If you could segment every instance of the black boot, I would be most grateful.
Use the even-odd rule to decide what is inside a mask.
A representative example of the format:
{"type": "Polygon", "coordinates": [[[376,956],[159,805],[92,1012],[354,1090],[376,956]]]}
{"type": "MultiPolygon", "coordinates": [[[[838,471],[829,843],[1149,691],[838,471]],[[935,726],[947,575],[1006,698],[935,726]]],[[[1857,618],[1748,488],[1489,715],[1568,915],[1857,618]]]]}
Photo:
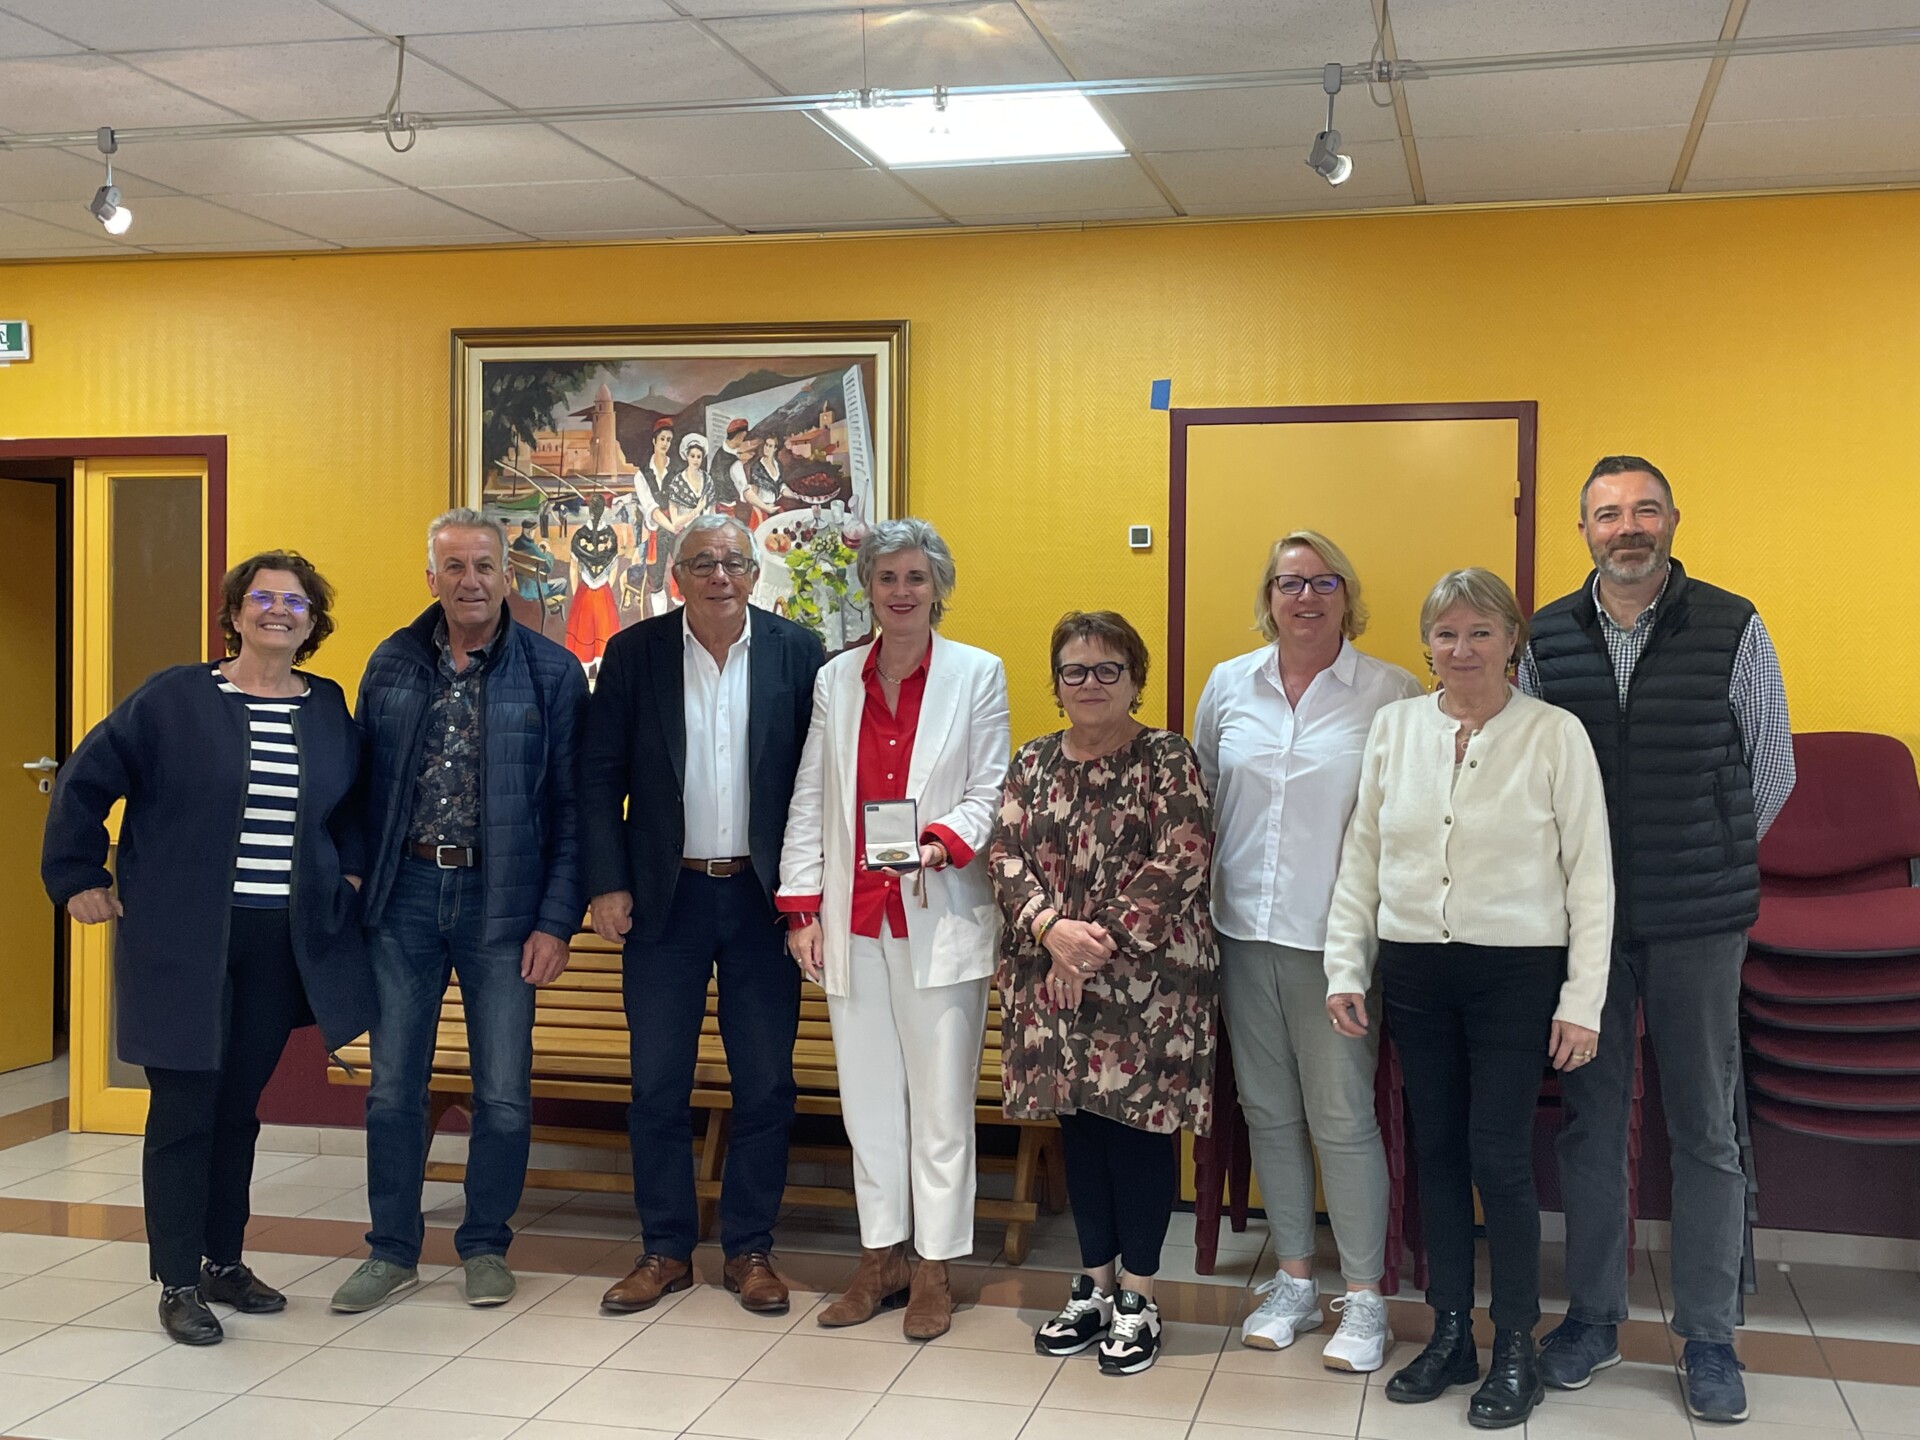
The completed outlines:
{"type": "Polygon", "coordinates": [[[1522,1424],[1544,1398],[1544,1386],[1538,1367],[1534,1340],[1531,1331],[1496,1329],[1494,1346],[1486,1380],[1472,1398],[1469,1409],[1469,1423],[1476,1428],[1505,1428],[1522,1424]]]}
{"type": "Polygon", "coordinates": [[[178,1343],[197,1346],[217,1344],[225,1337],[219,1321],[207,1306],[198,1288],[188,1286],[163,1288],[158,1310],[160,1320],[167,1334],[178,1343]]]}
{"type": "Polygon", "coordinates": [[[1435,1309],[1432,1335],[1425,1349],[1409,1364],[1391,1378],[1386,1385],[1387,1399],[1402,1403],[1424,1403],[1437,1398],[1452,1386],[1471,1383],[1479,1378],[1479,1369],[1472,1329],[1472,1312],[1468,1310],[1447,1311],[1435,1309]]]}
{"type": "Polygon", "coordinates": [[[205,1302],[226,1304],[245,1314],[264,1314],[282,1312],[287,1306],[286,1296],[262,1282],[243,1262],[216,1270],[211,1264],[203,1264],[200,1280],[200,1292],[205,1302]]]}

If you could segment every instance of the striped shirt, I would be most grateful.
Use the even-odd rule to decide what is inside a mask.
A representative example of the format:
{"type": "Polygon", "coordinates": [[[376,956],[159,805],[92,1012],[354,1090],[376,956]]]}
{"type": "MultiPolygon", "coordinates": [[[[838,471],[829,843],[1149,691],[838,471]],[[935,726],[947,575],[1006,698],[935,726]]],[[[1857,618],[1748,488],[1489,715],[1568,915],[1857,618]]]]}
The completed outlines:
{"type": "Polygon", "coordinates": [[[307,696],[273,698],[252,696],[235,687],[216,667],[212,673],[221,690],[243,704],[247,713],[249,745],[248,787],[235,862],[232,905],[248,908],[285,909],[289,904],[300,771],[299,757],[292,717],[307,696]]]}
{"type": "MultiPolygon", "coordinates": [[[[1784,682],[1777,654],[1760,616],[1755,612],[1744,631],[1731,669],[1728,701],[1742,736],[1746,760],[1752,780],[1757,838],[1763,838],[1794,788],[1796,772],[1784,682]]],[[[1666,585],[1629,628],[1620,626],[1601,603],[1597,575],[1591,590],[1606,647],[1613,666],[1623,710],[1636,663],[1651,638],[1657,607],[1665,593],[1666,585]]],[[[1538,698],[1540,691],[1537,665],[1530,646],[1523,654],[1516,679],[1521,691],[1538,698]]]]}

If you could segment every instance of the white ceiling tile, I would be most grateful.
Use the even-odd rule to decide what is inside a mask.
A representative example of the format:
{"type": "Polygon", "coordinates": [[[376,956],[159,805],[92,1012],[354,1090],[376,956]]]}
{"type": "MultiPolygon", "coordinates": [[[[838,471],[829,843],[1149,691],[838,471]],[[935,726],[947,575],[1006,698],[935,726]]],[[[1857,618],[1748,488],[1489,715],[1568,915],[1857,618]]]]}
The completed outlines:
{"type": "Polygon", "coordinates": [[[1538,196],[1575,194],[1608,195],[1663,189],[1669,184],[1686,135],[1686,125],[1639,129],[1420,139],[1418,148],[1428,199],[1436,203],[1495,198],[1511,198],[1515,193],[1538,196]]]}
{"type": "Polygon", "coordinates": [[[563,230],[541,231],[538,238],[551,241],[615,243],[624,240],[650,240],[725,235],[738,233],[725,226],[705,225],[697,227],[673,227],[661,229],[646,228],[626,230],[563,230]]]}
{"type": "Polygon", "coordinates": [[[636,174],[659,177],[869,168],[866,161],[801,112],[610,121],[558,127],[636,174]]]}
{"type": "Polygon", "coordinates": [[[425,188],[445,186],[591,180],[618,177],[619,168],[546,127],[531,125],[453,127],[422,130],[410,149],[396,154],[382,134],[321,135],[313,140],[325,150],[404,183],[425,188]]]}
{"type": "Polygon", "coordinates": [[[55,55],[75,52],[83,47],[61,39],[48,31],[0,11],[0,58],[55,55]]]}
{"type": "Polygon", "coordinates": [[[334,189],[378,189],[393,183],[293,138],[252,137],[211,141],[140,141],[123,145],[116,159],[116,173],[144,177],[184,192],[203,195],[253,194],[334,189]]]}
{"type": "Polygon", "coordinates": [[[1375,40],[1367,0],[1116,0],[1031,0],[1033,11],[1057,39],[1068,60],[1086,77],[1099,78],[1230,72],[1317,66],[1329,61],[1363,62],[1375,40]]]}
{"type": "Polygon", "coordinates": [[[1062,210],[997,214],[970,214],[955,217],[962,223],[971,226],[1007,225],[1020,226],[1173,218],[1176,213],[1163,203],[1153,206],[1125,207],[1102,207],[1097,210],[1062,210]]]}
{"type": "Polygon", "coordinates": [[[1067,211],[1090,213],[1112,209],[1150,207],[1163,203],[1159,192],[1131,157],[1027,164],[983,165],[901,170],[899,176],[940,208],[960,219],[967,214],[1007,214],[1067,211]]]}
{"type": "MultiPolygon", "coordinates": [[[[130,58],[141,70],[251,118],[271,120],[382,114],[393,91],[399,48],[384,39],[368,39],[145,53],[130,58]]],[[[495,101],[409,52],[400,108],[411,111],[498,109],[495,101]]]]}
{"type": "Polygon", "coordinates": [[[708,225],[713,222],[638,179],[621,179],[509,185],[483,185],[432,189],[429,193],[498,224],[530,234],[542,234],[552,230],[653,229],[708,225]]]}
{"type": "Polygon", "coordinates": [[[1610,130],[1690,123],[1710,62],[1688,61],[1455,77],[1407,82],[1405,89],[1414,134],[1422,148],[1430,137],[1509,135],[1586,130],[1610,130]]]}
{"type": "Polygon", "coordinates": [[[1743,37],[1905,27],[1920,24],[1920,5],[1914,0],[1750,0],[1738,34],[1743,37]]]}
{"type": "Polygon", "coordinates": [[[692,203],[738,227],[798,229],[938,217],[889,176],[878,170],[836,170],[830,171],[676,178],[672,187],[692,203]]]}
{"type": "Polygon", "coordinates": [[[1813,118],[1920,116],[1920,45],[1866,50],[1816,52],[1788,55],[1734,57],[1727,65],[1709,117],[1710,122],[1813,118]]]}
{"type": "Polygon", "coordinates": [[[1391,0],[1390,15],[1398,55],[1410,61],[1453,57],[1520,54],[1718,39],[1727,11],[1727,0],[1521,0],[1391,0]]]}
{"type": "Polygon", "coordinates": [[[589,105],[767,95],[770,88],[689,22],[546,29],[421,37],[418,52],[517,106],[589,105]]]}
{"type": "MultiPolygon", "coordinates": [[[[82,207],[105,178],[104,162],[97,152],[77,153],[63,149],[33,149],[0,152],[0,201],[7,203],[70,199],[82,207]]],[[[127,199],[163,192],[162,188],[115,164],[115,179],[127,199]]],[[[126,159],[126,150],[116,159],[126,159]]]]}
{"type": "Polygon", "coordinates": [[[526,0],[334,0],[337,8],[369,26],[390,35],[422,36],[434,33],[524,29],[532,17],[547,26],[589,25],[677,18],[674,9],[662,0],[542,0],[536,12],[531,15],[526,0]]]}
{"type": "Polygon", "coordinates": [[[1794,176],[1796,183],[1866,183],[1920,173],[1920,116],[1875,119],[1799,119],[1782,121],[1710,122],[1705,128],[1689,174],[1688,190],[1700,183],[1719,189],[1751,182],[1755,185],[1777,183],[1794,176]]]}
{"type": "Polygon", "coordinates": [[[1279,148],[1194,151],[1148,155],[1148,160],[1189,214],[1253,214],[1285,209],[1329,209],[1414,203],[1403,152],[1399,143],[1375,142],[1351,147],[1355,170],[1348,181],[1337,187],[1330,186],[1305,164],[1308,143],[1279,148]]]}
{"type": "Polygon", "coordinates": [[[861,14],[808,15],[714,22],[714,33],[793,94],[822,94],[869,85],[892,89],[1043,82],[1070,78],[1011,0],[980,4],[905,10],[866,16],[863,48],[861,14]]]}
{"type": "Polygon", "coordinates": [[[513,234],[434,198],[398,187],[391,190],[331,192],[231,197],[226,203],[266,220],[311,235],[347,243],[362,243],[370,237],[411,236],[428,243],[442,243],[450,237],[509,236],[513,234]]]}
{"type": "Polygon", "coordinates": [[[108,237],[95,222],[91,233],[75,228],[49,223],[35,216],[0,208],[0,254],[24,255],[81,252],[108,252],[128,248],[108,237]]]}
{"type": "Polygon", "coordinates": [[[403,249],[429,247],[454,247],[458,248],[488,244],[524,244],[526,238],[512,232],[491,229],[484,232],[468,233],[375,235],[346,237],[339,242],[349,249],[403,249]]]}
{"type": "MultiPolygon", "coordinates": [[[[1288,87],[1110,96],[1106,103],[1137,150],[1148,151],[1207,150],[1269,147],[1298,140],[1304,149],[1326,122],[1326,96],[1318,87],[1288,87]]],[[[1398,139],[1397,123],[1392,106],[1375,106],[1362,88],[1342,90],[1335,107],[1335,125],[1347,142],[1360,143],[1398,139]]]]}
{"type": "Polygon", "coordinates": [[[148,0],[7,0],[7,9],[94,50],[110,52],[210,45],[242,45],[261,42],[335,38],[364,34],[361,28],[317,0],[148,0]]]}
{"type": "MultiPolygon", "coordinates": [[[[123,238],[128,245],[140,246],[159,243],[218,242],[237,244],[263,244],[291,238],[283,228],[204,200],[186,196],[156,196],[128,203],[134,214],[133,224],[123,238]]],[[[74,228],[97,227],[82,205],[69,205],[63,202],[40,202],[12,208],[51,224],[74,224],[74,228]]]]}
{"type": "Polygon", "coordinates": [[[952,0],[874,0],[677,0],[686,11],[697,18],[750,17],[773,13],[867,9],[875,15],[902,10],[935,8],[956,2],[952,0]]]}
{"type": "Polygon", "coordinates": [[[229,114],[104,55],[86,54],[38,59],[0,61],[0,128],[22,133],[90,131],[104,125],[127,129],[159,125],[210,123],[232,120],[229,114]]]}
{"type": "Polygon", "coordinates": [[[211,242],[149,245],[141,248],[156,254],[227,254],[272,251],[337,251],[339,247],[329,242],[295,236],[285,231],[287,238],[255,244],[237,245],[232,242],[211,242]]]}

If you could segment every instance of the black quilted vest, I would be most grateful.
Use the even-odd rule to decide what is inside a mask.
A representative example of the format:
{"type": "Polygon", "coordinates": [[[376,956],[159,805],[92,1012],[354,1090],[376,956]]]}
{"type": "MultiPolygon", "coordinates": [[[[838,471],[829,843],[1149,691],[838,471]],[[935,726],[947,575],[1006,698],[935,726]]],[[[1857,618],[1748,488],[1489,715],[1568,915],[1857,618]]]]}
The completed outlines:
{"type": "Polygon", "coordinates": [[[1729,702],[1731,667],[1755,607],[1737,595],[1689,578],[1675,560],[1648,642],[1632,673],[1624,715],[1589,576],[1579,590],[1534,614],[1530,647],[1539,675],[1541,697],[1576,714],[1588,731],[1603,775],[1613,844],[1618,930],[1625,939],[1677,939],[1746,930],[1758,916],[1755,802],[1741,733],[1729,702]]]}

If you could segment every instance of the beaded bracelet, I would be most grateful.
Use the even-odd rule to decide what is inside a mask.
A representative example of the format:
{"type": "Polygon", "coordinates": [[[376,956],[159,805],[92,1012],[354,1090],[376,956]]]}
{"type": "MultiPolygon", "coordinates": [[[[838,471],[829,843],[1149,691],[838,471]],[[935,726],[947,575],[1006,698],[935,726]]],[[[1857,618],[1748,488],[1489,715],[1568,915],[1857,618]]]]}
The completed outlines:
{"type": "Polygon", "coordinates": [[[1056,911],[1052,916],[1042,923],[1036,932],[1034,937],[1036,945],[1043,944],[1046,936],[1062,917],[1056,911]]]}

